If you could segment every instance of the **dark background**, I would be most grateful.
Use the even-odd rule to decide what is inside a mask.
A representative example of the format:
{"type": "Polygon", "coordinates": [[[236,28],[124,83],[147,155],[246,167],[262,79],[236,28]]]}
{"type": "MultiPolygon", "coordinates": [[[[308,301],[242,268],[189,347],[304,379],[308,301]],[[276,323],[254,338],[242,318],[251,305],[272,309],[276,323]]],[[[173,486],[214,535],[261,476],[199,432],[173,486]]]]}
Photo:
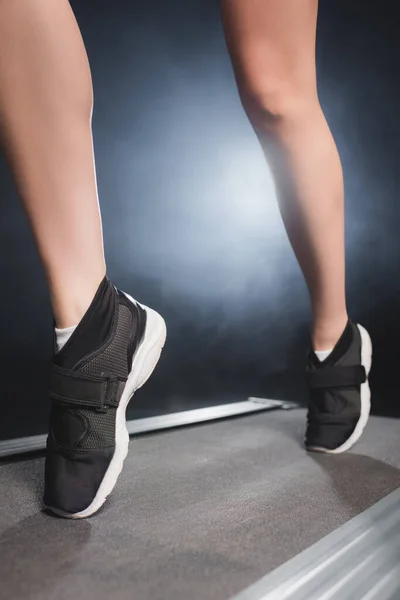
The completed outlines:
{"type": "MultiPolygon", "coordinates": [[[[218,0],[169,1],[77,0],[72,2],[90,56],[95,92],[94,137],[109,275],[115,284],[165,315],[169,331],[168,344],[154,378],[137,396],[128,416],[140,417],[241,400],[253,395],[305,402],[302,372],[307,350],[309,311],[306,289],[285,235],[275,201],[272,184],[257,142],[240,106],[222,34],[218,0]]],[[[349,313],[369,329],[374,343],[373,400],[375,413],[399,415],[397,386],[400,310],[400,201],[400,140],[400,47],[396,1],[321,0],[318,43],[318,68],[321,100],[339,146],[345,174],[347,226],[349,313]]],[[[0,341],[1,420],[0,439],[46,432],[48,406],[46,384],[51,347],[51,312],[44,277],[29,229],[4,162],[0,162],[0,341]]]]}

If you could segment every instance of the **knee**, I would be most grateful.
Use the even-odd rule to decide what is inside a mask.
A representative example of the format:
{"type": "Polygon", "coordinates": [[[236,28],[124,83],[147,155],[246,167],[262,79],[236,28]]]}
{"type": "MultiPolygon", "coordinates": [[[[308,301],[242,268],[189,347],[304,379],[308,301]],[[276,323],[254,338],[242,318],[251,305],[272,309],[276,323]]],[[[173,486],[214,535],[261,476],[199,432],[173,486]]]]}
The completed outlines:
{"type": "Polygon", "coordinates": [[[243,106],[249,118],[256,130],[260,130],[265,133],[272,132],[278,133],[282,129],[303,119],[319,106],[316,88],[283,80],[274,81],[272,78],[264,81],[260,80],[254,81],[248,80],[239,85],[239,91],[243,106]]]}

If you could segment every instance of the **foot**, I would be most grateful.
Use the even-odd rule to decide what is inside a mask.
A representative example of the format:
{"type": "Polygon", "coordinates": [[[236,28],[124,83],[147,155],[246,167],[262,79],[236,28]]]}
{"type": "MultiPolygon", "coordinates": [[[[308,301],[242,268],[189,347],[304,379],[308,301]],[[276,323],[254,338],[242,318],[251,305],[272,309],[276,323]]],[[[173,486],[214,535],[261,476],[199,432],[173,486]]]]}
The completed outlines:
{"type": "Polygon", "coordinates": [[[341,337],[331,353],[324,361],[320,362],[313,351],[310,352],[307,369],[308,382],[310,394],[306,438],[305,443],[307,450],[335,454],[344,452],[351,448],[361,436],[369,418],[370,410],[370,392],[368,377],[371,368],[372,354],[372,344],[368,333],[364,328],[349,321],[341,337]]]}
{"type": "Polygon", "coordinates": [[[54,355],[50,386],[51,409],[45,473],[45,488],[44,505],[58,515],[70,518],[84,518],[93,515],[103,504],[115,485],[128,451],[129,438],[125,415],[127,406],[135,391],[147,381],[158,362],[166,337],[165,323],[161,316],[149,308],[142,306],[129,296],[118,290],[105,278],[101,284],[87,312],[62,350],[54,355]]]}

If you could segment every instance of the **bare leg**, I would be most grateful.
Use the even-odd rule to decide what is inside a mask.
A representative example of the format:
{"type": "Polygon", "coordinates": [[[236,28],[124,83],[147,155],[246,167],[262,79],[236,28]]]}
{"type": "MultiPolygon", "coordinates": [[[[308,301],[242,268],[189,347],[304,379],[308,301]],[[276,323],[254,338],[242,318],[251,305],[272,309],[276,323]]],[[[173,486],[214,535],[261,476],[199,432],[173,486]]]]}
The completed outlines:
{"type": "Polygon", "coordinates": [[[103,249],[101,221],[98,202],[91,130],[92,98],[91,76],[85,50],[76,21],[67,0],[0,0],[0,123],[3,144],[31,224],[48,279],[56,323],[60,328],[76,325],[86,311],[106,271],[103,249]]]}
{"type": "Polygon", "coordinates": [[[347,318],[345,293],[344,213],[342,169],[335,143],[321,109],[317,94],[315,60],[315,43],[318,0],[222,0],[223,17],[227,41],[234,67],[241,99],[270,163],[275,179],[281,211],[290,240],[309,287],[313,312],[312,336],[315,350],[332,349],[345,327],[347,318]]]}

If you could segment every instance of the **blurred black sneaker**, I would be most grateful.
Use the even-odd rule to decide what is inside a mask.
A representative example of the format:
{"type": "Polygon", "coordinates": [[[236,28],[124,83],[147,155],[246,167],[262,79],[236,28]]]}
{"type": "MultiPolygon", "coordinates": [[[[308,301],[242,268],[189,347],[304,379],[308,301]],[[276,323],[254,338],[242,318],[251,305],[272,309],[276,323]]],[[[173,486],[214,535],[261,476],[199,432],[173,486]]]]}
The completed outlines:
{"type": "Polygon", "coordinates": [[[117,290],[106,277],[100,285],[90,307],[63,348],[54,355],[50,386],[51,409],[45,473],[44,505],[58,515],[71,518],[85,518],[95,513],[103,504],[115,485],[128,451],[129,440],[125,415],[127,406],[135,391],[145,383],[152,373],[159,359],[166,337],[165,322],[159,314],[147,307],[141,305],[126,294],[117,290]]]}
{"type": "Polygon", "coordinates": [[[320,362],[312,350],[309,355],[307,369],[309,392],[309,398],[308,419],[305,443],[307,450],[334,454],[348,451],[361,436],[369,418],[370,410],[370,390],[368,380],[372,359],[372,344],[368,333],[364,328],[349,321],[342,335],[332,352],[324,361],[320,362]]]}

